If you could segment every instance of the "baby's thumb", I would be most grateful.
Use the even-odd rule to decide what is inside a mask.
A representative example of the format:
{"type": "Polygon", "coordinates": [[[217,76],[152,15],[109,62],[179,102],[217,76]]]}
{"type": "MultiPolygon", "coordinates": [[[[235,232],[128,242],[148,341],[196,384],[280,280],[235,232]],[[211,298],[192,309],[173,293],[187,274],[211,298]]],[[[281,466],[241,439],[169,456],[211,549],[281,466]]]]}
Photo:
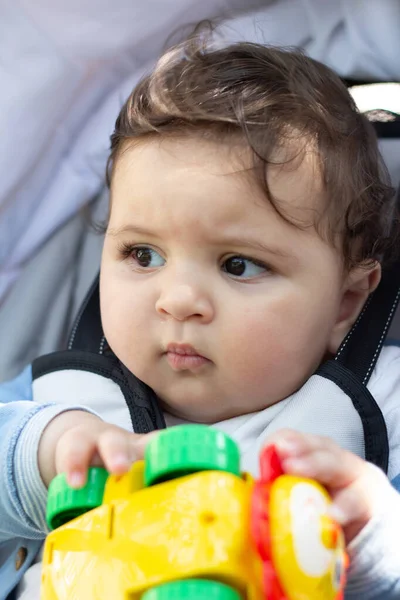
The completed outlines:
{"type": "Polygon", "coordinates": [[[335,494],[333,502],[329,509],[331,516],[340,524],[344,526],[354,521],[365,518],[370,518],[367,502],[351,487],[343,489],[335,494]]]}
{"type": "Polygon", "coordinates": [[[335,495],[333,503],[328,510],[329,515],[342,527],[346,543],[348,544],[358,535],[371,519],[371,507],[368,501],[352,488],[345,488],[335,495]]]}
{"type": "Polygon", "coordinates": [[[390,484],[383,472],[375,466],[368,463],[364,463],[363,474],[350,485],[333,493],[333,503],[329,509],[330,516],[341,525],[344,531],[347,543],[351,541],[363,528],[377,512],[383,508],[385,493],[390,484]]]}

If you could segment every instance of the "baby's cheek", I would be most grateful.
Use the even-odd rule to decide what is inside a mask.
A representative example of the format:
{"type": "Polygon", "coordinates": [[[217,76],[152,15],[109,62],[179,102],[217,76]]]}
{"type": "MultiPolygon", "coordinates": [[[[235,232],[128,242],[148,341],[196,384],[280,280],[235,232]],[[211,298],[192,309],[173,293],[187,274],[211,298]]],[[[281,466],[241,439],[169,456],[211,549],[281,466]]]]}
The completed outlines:
{"type": "Polygon", "coordinates": [[[273,310],[265,311],[246,319],[232,328],[225,350],[230,354],[226,358],[239,385],[251,385],[268,391],[271,396],[270,400],[275,401],[293,393],[307,378],[316,367],[321,355],[323,346],[317,338],[318,327],[314,327],[312,321],[302,316],[301,312],[288,306],[286,310],[273,310]]]}
{"type": "Polygon", "coordinates": [[[140,329],[143,325],[144,319],[139,318],[140,312],[132,295],[127,293],[113,294],[107,294],[107,291],[103,296],[101,303],[101,308],[103,328],[106,338],[113,351],[122,362],[129,368],[129,364],[140,351],[142,344],[142,337],[140,329]]]}
{"type": "Polygon", "coordinates": [[[230,329],[230,334],[225,339],[223,353],[226,359],[225,363],[231,367],[233,373],[240,374],[240,378],[253,381],[259,378],[262,373],[273,368],[280,369],[287,345],[284,340],[284,329],[276,320],[265,318],[265,315],[260,315],[260,318],[245,319],[230,329]]]}

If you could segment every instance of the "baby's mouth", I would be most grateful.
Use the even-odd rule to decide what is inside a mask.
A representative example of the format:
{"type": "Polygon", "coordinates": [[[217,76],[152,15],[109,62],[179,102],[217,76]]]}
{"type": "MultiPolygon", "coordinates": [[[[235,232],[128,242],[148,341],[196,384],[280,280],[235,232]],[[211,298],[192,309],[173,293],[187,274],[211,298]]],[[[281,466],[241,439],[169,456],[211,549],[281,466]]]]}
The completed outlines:
{"type": "Polygon", "coordinates": [[[196,370],[211,362],[210,360],[198,352],[194,347],[189,344],[175,343],[168,343],[165,355],[169,364],[174,371],[189,370],[196,370]]]}

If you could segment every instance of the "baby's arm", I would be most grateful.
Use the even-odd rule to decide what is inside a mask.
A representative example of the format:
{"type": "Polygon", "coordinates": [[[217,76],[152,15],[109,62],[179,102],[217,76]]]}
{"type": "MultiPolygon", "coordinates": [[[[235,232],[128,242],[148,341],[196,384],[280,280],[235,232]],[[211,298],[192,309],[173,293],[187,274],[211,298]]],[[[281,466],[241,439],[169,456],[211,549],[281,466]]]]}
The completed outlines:
{"type": "MultiPolygon", "coordinates": [[[[39,404],[32,401],[30,369],[24,372],[23,381],[19,378],[13,382],[0,385],[0,490],[0,544],[20,538],[35,540],[42,540],[48,531],[45,521],[45,515],[48,483],[57,472],[65,470],[71,475],[74,470],[81,471],[81,481],[85,480],[88,463],[103,464],[114,470],[110,462],[110,450],[107,446],[109,434],[104,436],[98,449],[93,437],[96,432],[114,430],[120,431],[121,438],[125,440],[127,436],[136,439],[135,435],[106,424],[98,417],[79,406],[66,407],[55,404],[39,404]]],[[[139,444],[138,455],[142,451],[139,444]]]]}
{"type": "Polygon", "coordinates": [[[313,478],[325,485],[333,498],[332,515],[343,527],[350,559],[350,566],[345,596],[347,600],[388,600],[400,598],[400,496],[380,469],[343,449],[327,438],[282,429],[267,441],[276,445],[285,472],[313,478]]]}

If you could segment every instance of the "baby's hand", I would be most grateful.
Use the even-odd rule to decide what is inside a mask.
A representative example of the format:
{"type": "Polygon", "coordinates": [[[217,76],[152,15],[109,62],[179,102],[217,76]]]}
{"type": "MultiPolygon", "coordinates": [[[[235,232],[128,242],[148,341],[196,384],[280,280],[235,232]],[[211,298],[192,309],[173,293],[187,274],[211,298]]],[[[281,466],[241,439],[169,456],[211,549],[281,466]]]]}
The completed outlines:
{"type": "Polygon", "coordinates": [[[354,538],[369,521],[379,508],[376,501],[376,492],[389,483],[383,473],[376,467],[348,451],[341,448],[329,438],[308,434],[304,434],[291,430],[281,430],[268,439],[268,445],[274,444],[280,457],[283,469],[285,473],[313,478],[326,487],[333,500],[333,504],[330,511],[331,516],[342,525],[347,544],[354,538]]]}
{"type": "Polygon", "coordinates": [[[143,458],[144,450],[150,436],[155,434],[142,435],[131,433],[121,428],[103,421],[94,415],[84,411],[69,411],[60,414],[49,423],[41,436],[38,452],[39,469],[43,480],[47,487],[56,474],[64,472],[71,487],[79,488],[85,485],[88,467],[92,465],[103,466],[111,473],[120,474],[126,472],[134,461],[143,458]]]}

